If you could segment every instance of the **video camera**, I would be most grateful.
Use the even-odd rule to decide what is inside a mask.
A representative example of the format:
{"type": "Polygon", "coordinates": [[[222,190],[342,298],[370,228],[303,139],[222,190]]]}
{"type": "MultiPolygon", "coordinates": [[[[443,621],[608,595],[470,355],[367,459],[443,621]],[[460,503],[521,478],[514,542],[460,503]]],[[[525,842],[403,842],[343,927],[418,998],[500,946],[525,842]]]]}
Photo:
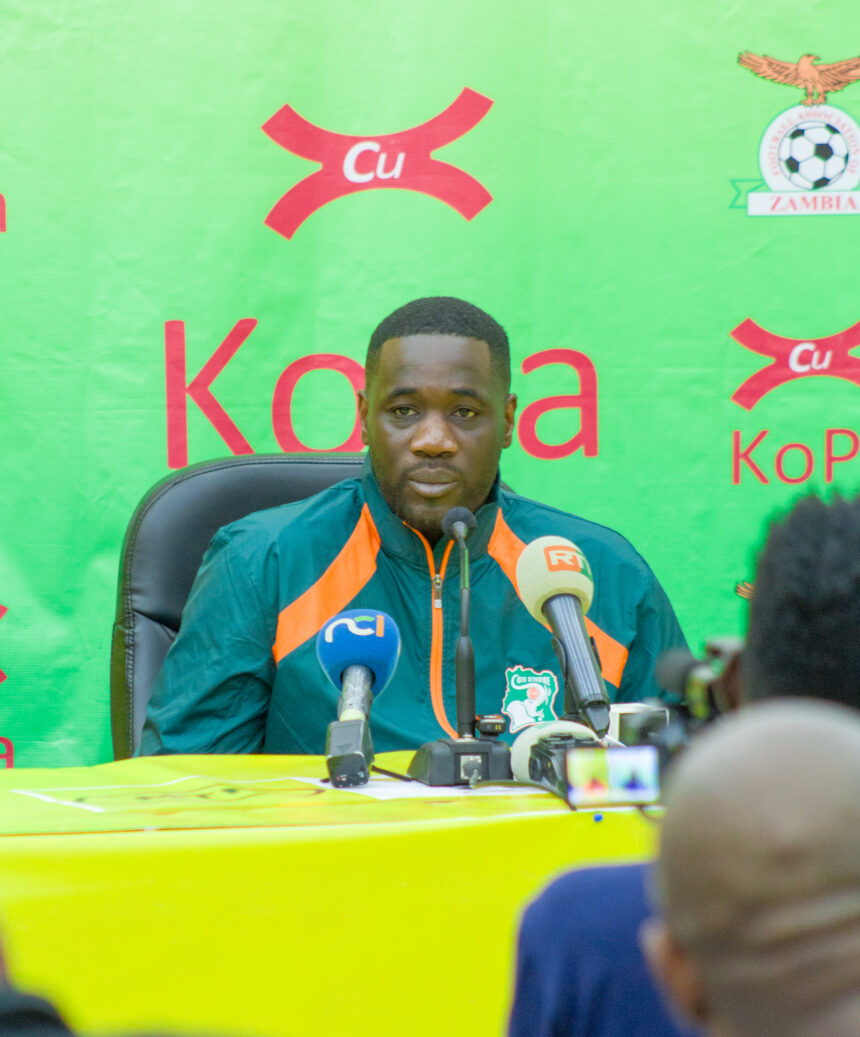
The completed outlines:
{"type": "Polygon", "coordinates": [[[625,718],[625,730],[619,734],[625,745],[654,745],[658,750],[661,771],[677,752],[685,747],[699,730],[722,714],[737,708],[739,701],[738,665],[743,642],[741,638],[725,637],[706,641],[704,656],[698,659],[686,649],[674,649],[663,653],[656,663],[656,679],[661,688],[676,700],[668,704],[654,700],[648,704],[663,708],[641,713],[634,713],[625,718]]]}

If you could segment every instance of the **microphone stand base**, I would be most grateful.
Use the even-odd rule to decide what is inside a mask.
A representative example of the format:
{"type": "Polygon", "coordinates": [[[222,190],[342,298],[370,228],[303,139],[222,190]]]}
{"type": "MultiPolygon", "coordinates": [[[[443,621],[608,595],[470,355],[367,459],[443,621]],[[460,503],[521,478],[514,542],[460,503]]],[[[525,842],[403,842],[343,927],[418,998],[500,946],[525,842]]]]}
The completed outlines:
{"type": "Polygon", "coordinates": [[[511,780],[510,750],[507,744],[491,739],[478,738],[458,739],[445,738],[426,743],[417,750],[408,768],[409,777],[429,786],[467,786],[478,781],[498,781],[511,780]]]}

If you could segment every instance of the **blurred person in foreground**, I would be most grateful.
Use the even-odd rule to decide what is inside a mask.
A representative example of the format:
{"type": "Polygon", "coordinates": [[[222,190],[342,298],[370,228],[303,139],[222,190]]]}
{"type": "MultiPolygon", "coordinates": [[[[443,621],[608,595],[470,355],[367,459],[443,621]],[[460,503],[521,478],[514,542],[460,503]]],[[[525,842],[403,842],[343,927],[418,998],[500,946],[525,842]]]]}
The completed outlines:
{"type": "Polygon", "coordinates": [[[773,523],[757,565],[746,643],[740,662],[743,701],[750,702],[775,696],[813,696],[860,708],[860,495],[851,501],[835,496],[829,503],[811,495],[801,500],[781,522],[773,523]]]}
{"type": "Polygon", "coordinates": [[[71,1032],[53,1005],[45,999],[18,989],[11,984],[6,969],[1,945],[0,948],[0,1034],[4,1037],[53,1037],[57,1035],[69,1035],[71,1032]]]}
{"type": "MultiPolygon", "coordinates": [[[[659,1000],[636,939],[637,928],[648,913],[646,888],[648,864],[579,869],[559,877],[525,909],[520,931],[514,997],[509,1032],[514,1037],[676,1037],[702,1032],[676,1024],[659,1000]]],[[[825,698],[860,708],[860,497],[848,501],[836,495],[829,503],[813,496],[801,499],[784,518],[773,523],[758,561],[747,641],[739,662],[726,669],[724,697],[733,704],[781,696],[825,698]]]]}
{"type": "Polygon", "coordinates": [[[860,714],[834,703],[780,699],[754,705],[716,723],[696,740],[670,772],[655,885],[660,915],[644,924],[641,937],[651,968],[681,1011],[715,1037],[856,1037],[860,1032],[860,714]]]}

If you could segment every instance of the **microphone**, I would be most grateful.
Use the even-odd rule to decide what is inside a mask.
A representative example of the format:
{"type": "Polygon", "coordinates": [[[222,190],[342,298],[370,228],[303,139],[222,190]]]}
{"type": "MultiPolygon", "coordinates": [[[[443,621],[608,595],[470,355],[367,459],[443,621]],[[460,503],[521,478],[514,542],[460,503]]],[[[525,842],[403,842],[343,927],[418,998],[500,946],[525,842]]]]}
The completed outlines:
{"type": "Polygon", "coordinates": [[[516,576],[518,593],[525,606],[536,620],[548,623],[553,634],[553,646],[560,664],[565,686],[565,719],[584,723],[602,738],[609,726],[609,698],[599,667],[594,646],[584,625],[584,616],[592,601],[594,585],[590,567],[583,553],[569,540],[556,536],[544,536],[534,540],[525,547],[517,563],[516,576]]]}
{"type": "Polygon", "coordinates": [[[476,527],[477,521],[473,513],[464,507],[455,507],[448,510],[442,519],[441,528],[447,538],[456,538],[460,553],[460,631],[455,654],[455,682],[457,713],[457,730],[459,738],[474,738],[476,721],[474,652],[469,633],[470,599],[469,556],[465,541],[469,533],[476,527]]]}
{"type": "Polygon", "coordinates": [[[469,533],[476,527],[477,521],[473,513],[464,507],[455,507],[448,510],[442,519],[441,528],[446,538],[456,538],[459,544],[465,540],[469,533]]]}
{"type": "Polygon", "coordinates": [[[511,747],[511,771],[515,781],[538,785],[549,790],[566,801],[568,788],[566,764],[567,751],[578,744],[597,747],[595,732],[583,724],[567,720],[557,720],[533,724],[516,737],[511,747]]]}
{"type": "Polygon", "coordinates": [[[478,523],[475,516],[465,507],[455,507],[446,512],[440,523],[444,536],[458,540],[460,555],[460,635],[457,643],[455,661],[457,720],[457,738],[439,738],[420,746],[409,765],[408,773],[411,778],[431,786],[470,785],[478,781],[510,780],[510,754],[507,744],[494,740],[505,728],[504,718],[498,715],[476,717],[474,652],[469,633],[470,594],[469,571],[469,556],[465,540],[478,523]],[[476,726],[481,733],[476,738],[476,726]]]}
{"type": "Polygon", "coordinates": [[[328,726],[326,742],[326,761],[332,784],[338,788],[366,784],[369,780],[369,768],[374,756],[368,717],[373,698],[384,690],[395,670],[400,654],[400,635],[394,620],[384,612],[371,609],[357,609],[341,613],[330,620],[319,631],[316,644],[317,654],[321,667],[333,685],[341,691],[337,709],[338,719],[328,726]]]}

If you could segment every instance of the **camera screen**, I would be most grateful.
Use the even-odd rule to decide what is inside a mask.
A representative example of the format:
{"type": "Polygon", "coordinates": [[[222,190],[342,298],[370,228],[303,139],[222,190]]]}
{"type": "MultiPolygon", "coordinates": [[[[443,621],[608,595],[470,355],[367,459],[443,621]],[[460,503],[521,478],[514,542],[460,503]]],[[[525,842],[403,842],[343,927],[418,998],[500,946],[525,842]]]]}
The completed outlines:
{"type": "Polygon", "coordinates": [[[571,806],[578,807],[605,806],[656,803],[659,799],[658,751],[652,746],[634,746],[625,748],[616,747],[602,748],[570,748],[566,756],[568,799],[571,806]]]}

